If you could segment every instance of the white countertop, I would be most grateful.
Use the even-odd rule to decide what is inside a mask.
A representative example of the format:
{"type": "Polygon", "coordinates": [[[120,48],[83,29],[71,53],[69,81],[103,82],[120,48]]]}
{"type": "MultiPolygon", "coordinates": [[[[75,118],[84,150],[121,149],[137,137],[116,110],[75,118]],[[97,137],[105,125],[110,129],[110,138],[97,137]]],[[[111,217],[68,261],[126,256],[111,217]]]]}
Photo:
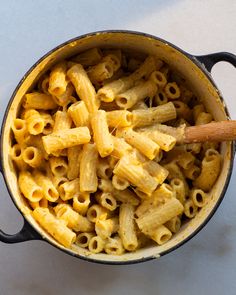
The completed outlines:
{"type": "MultiPolygon", "coordinates": [[[[0,295],[39,295],[66,294],[75,295],[109,294],[150,295],[189,294],[193,295],[204,294],[221,294],[236,295],[236,290],[236,172],[234,171],[224,201],[207,226],[189,242],[174,252],[158,260],[130,266],[109,266],[93,264],[68,256],[46,243],[37,241],[9,245],[0,243],[0,295]]],[[[105,29],[127,29],[146,32],[161,37],[194,54],[205,54],[220,51],[228,51],[236,54],[236,1],[232,0],[223,1],[219,0],[168,0],[130,1],[112,0],[50,1],[42,0],[34,1],[0,0],[0,122],[9,99],[17,83],[32,64],[53,47],[73,37],[89,32],[105,29]]],[[[229,63],[219,63],[213,70],[213,77],[221,90],[228,105],[233,119],[236,119],[236,70],[229,63]]],[[[0,176],[0,228],[9,233],[16,233],[22,227],[22,219],[12,202],[0,176]]]]}

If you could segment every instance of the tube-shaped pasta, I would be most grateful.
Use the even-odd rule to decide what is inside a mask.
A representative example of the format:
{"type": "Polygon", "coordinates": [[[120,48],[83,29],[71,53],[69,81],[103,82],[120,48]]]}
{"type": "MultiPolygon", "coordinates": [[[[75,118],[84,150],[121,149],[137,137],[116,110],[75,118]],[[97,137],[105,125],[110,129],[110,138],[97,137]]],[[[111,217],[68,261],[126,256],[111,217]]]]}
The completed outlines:
{"type": "Polygon", "coordinates": [[[114,188],[111,181],[107,179],[99,179],[98,184],[98,188],[104,192],[112,192],[114,188]]]}
{"type": "Polygon", "coordinates": [[[53,133],[61,132],[61,130],[71,129],[72,121],[70,117],[69,117],[67,112],[63,111],[57,111],[55,115],[54,127],[53,128],[53,133]]]}
{"type": "Polygon", "coordinates": [[[125,251],[123,246],[122,241],[120,238],[120,237],[117,236],[113,238],[109,238],[107,244],[106,242],[105,247],[104,249],[107,254],[114,255],[122,255],[124,252],[125,251]]]}
{"type": "Polygon", "coordinates": [[[26,121],[22,119],[16,118],[13,122],[12,128],[16,141],[21,144],[22,142],[23,144],[28,134],[28,131],[26,121]]]}
{"type": "Polygon", "coordinates": [[[160,146],[151,139],[145,135],[141,134],[136,132],[131,129],[124,129],[121,133],[122,137],[126,140],[126,142],[137,149],[148,158],[151,160],[152,160],[158,155],[160,148],[160,146]]]}
{"type": "Polygon", "coordinates": [[[97,64],[102,58],[102,53],[100,49],[96,48],[93,48],[83,52],[72,58],[72,61],[76,62],[84,66],[89,66],[97,64]]]}
{"type": "Polygon", "coordinates": [[[143,64],[133,73],[130,76],[119,79],[105,85],[104,87],[100,88],[97,94],[98,99],[99,99],[105,102],[112,102],[118,94],[124,92],[134,86],[135,81],[140,79],[146,75],[147,77],[154,69],[155,71],[155,62],[154,57],[150,56],[145,59],[145,60],[143,64]]]}
{"type": "Polygon", "coordinates": [[[71,206],[68,204],[59,204],[54,208],[57,218],[62,220],[65,221],[65,222],[70,229],[72,229],[77,232],[81,231],[84,232],[90,232],[94,231],[94,226],[86,217],[82,216],[73,210],[71,206]]]}
{"type": "Polygon", "coordinates": [[[186,121],[190,121],[192,117],[192,112],[190,108],[189,108],[187,104],[186,104],[181,101],[176,100],[176,101],[173,102],[174,105],[176,109],[177,117],[183,119],[188,120],[186,121]]]}
{"type": "Polygon", "coordinates": [[[59,194],[56,188],[51,180],[46,176],[40,172],[35,170],[33,174],[35,182],[41,187],[44,195],[44,198],[49,201],[52,202],[56,202],[59,197],[59,194]]]}
{"type": "Polygon", "coordinates": [[[104,220],[97,220],[95,226],[95,231],[97,235],[101,237],[101,238],[105,240],[105,239],[109,238],[112,234],[118,231],[119,227],[119,221],[118,217],[113,217],[115,218],[111,218],[104,220]]]}
{"type": "Polygon", "coordinates": [[[162,72],[158,71],[155,71],[151,73],[150,79],[159,87],[157,88],[162,88],[166,85],[167,81],[166,77],[165,76],[162,72]]]}
{"type": "Polygon", "coordinates": [[[172,100],[172,99],[176,99],[180,97],[180,90],[177,84],[175,83],[177,82],[170,82],[168,83],[167,83],[164,89],[164,91],[167,97],[172,100]]]}
{"type": "Polygon", "coordinates": [[[61,244],[66,247],[69,248],[71,247],[72,243],[74,243],[76,239],[76,235],[73,231],[68,228],[67,227],[63,221],[59,220],[53,215],[51,214],[47,208],[43,208],[39,207],[32,212],[33,216],[38,223],[61,244]]]}
{"type": "Polygon", "coordinates": [[[64,201],[66,201],[78,196],[80,192],[80,180],[81,179],[77,178],[76,179],[66,182],[60,185],[59,188],[60,198],[64,201]]]}
{"type": "Polygon", "coordinates": [[[214,148],[210,148],[205,151],[205,155],[206,157],[211,156],[219,156],[219,152],[215,149],[214,148]]]}
{"type": "Polygon", "coordinates": [[[138,226],[143,233],[148,234],[152,232],[156,229],[161,225],[165,223],[174,217],[177,216],[183,212],[184,208],[182,204],[175,198],[168,198],[170,199],[166,199],[166,201],[164,204],[160,204],[149,209],[149,211],[145,213],[137,219],[136,220],[138,226]]]}
{"type": "Polygon", "coordinates": [[[189,179],[194,180],[200,175],[200,171],[201,172],[199,167],[195,165],[190,166],[188,169],[183,170],[183,173],[185,177],[189,179]]]}
{"type": "Polygon", "coordinates": [[[163,123],[165,122],[176,118],[176,110],[173,103],[172,102],[168,102],[168,103],[155,107],[142,110],[135,110],[131,113],[133,113],[133,126],[138,127],[146,126],[151,125],[157,123],[163,123]]]}
{"type": "Polygon", "coordinates": [[[55,96],[60,95],[62,95],[66,90],[68,82],[66,78],[67,65],[65,61],[64,61],[55,65],[52,69],[50,73],[49,80],[49,86],[48,90],[50,94],[55,96]]]}
{"type": "Polygon", "coordinates": [[[207,195],[203,190],[194,188],[190,192],[190,196],[194,204],[195,205],[200,208],[204,206],[205,206],[207,199],[207,195]]]}
{"type": "Polygon", "coordinates": [[[169,173],[168,170],[163,167],[157,163],[153,161],[148,161],[143,164],[144,169],[146,169],[149,174],[156,179],[159,184],[162,184],[167,177],[169,173]]]}
{"type": "Polygon", "coordinates": [[[99,204],[103,207],[111,211],[114,211],[117,207],[117,202],[112,193],[108,192],[104,192],[96,194],[96,199],[99,204]]]}
{"type": "Polygon", "coordinates": [[[112,193],[112,194],[118,201],[126,203],[129,203],[135,206],[139,205],[139,201],[133,192],[128,189],[126,189],[122,191],[116,190],[113,186],[111,180],[101,179],[100,178],[98,188],[104,192],[107,192],[112,193]]]}
{"type": "Polygon", "coordinates": [[[197,104],[199,105],[195,105],[193,109],[193,114],[194,122],[196,122],[197,118],[198,117],[200,113],[205,112],[205,109],[203,104],[197,104]]]}
{"type": "Polygon", "coordinates": [[[115,72],[120,69],[122,60],[122,54],[121,50],[117,49],[118,50],[106,50],[108,51],[104,52],[104,56],[103,60],[106,61],[111,64],[112,67],[114,72],[115,72]]]}
{"type": "MultiPolygon", "coordinates": [[[[157,130],[161,132],[172,136],[175,137],[177,142],[182,142],[183,140],[184,135],[185,125],[181,125],[181,126],[176,128],[171,126],[166,125],[157,123],[153,124],[153,125],[137,129],[139,130],[137,131],[143,132],[147,131],[148,132],[155,131],[157,130]]],[[[173,104],[172,105],[173,107],[173,104]]]]}
{"type": "Polygon", "coordinates": [[[123,138],[119,138],[119,137],[112,136],[113,144],[114,147],[112,152],[111,155],[112,156],[118,159],[130,152],[133,150],[132,146],[127,143],[126,142],[123,138]]]}
{"type": "Polygon", "coordinates": [[[83,100],[89,112],[89,113],[93,113],[97,111],[100,105],[99,101],[96,97],[96,92],[94,88],[94,87],[89,79],[87,74],[82,65],[78,64],[77,64],[73,66],[67,71],[67,74],[69,78],[74,86],[77,94],[80,98],[82,100],[83,100]]]}
{"type": "Polygon", "coordinates": [[[157,91],[157,87],[156,84],[151,80],[149,80],[145,82],[141,82],[137,85],[123,93],[117,95],[116,100],[116,104],[123,109],[128,109],[134,106],[138,101],[142,100],[147,97],[153,98],[157,91]]]}
{"type": "Polygon", "coordinates": [[[76,245],[83,248],[87,248],[91,239],[95,236],[93,233],[81,233],[77,235],[75,243],[76,245]]]}
{"type": "Polygon", "coordinates": [[[109,54],[102,59],[101,62],[89,68],[89,69],[87,72],[89,77],[94,84],[103,82],[103,81],[112,77],[114,73],[120,66],[120,61],[118,57],[113,54],[109,54]]]}
{"type": "Polygon", "coordinates": [[[176,194],[176,198],[183,204],[184,204],[186,197],[186,192],[184,183],[181,179],[177,178],[173,178],[170,183],[170,184],[175,192],[176,194]]]}
{"type": "Polygon", "coordinates": [[[206,192],[210,191],[216,181],[218,176],[220,172],[221,164],[221,157],[219,153],[216,155],[205,156],[202,162],[202,167],[200,175],[193,181],[194,186],[199,188],[206,192]]]}
{"type": "Polygon", "coordinates": [[[186,201],[184,205],[184,213],[188,218],[192,218],[195,217],[196,213],[197,215],[198,207],[193,203],[192,199],[190,199],[186,201]]]}
{"type": "Polygon", "coordinates": [[[199,154],[201,150],[201,143],[188,143],[190,144],[186,144],[186,151],[190,152],[194,154],[199,154]]]}
{"type": "Polygon", "coordinates": [[[20,190],[27,199],[32,202],[37,202],[41,200],[44,196],[42,189],[40,186],[38,186],[34,179],[28,171],[23,171],[19,173],[19,175],[18,182],[20,190]]]}
{"type": "Polygon", "coordinates": [[[156,94],[153,99],[153,104],[154,108],[156,106],[158,106],[168,103],[168,99],[164,91],[162,90],[158,90],[156,94]]]}
{"type": "Polygon", "coordinates": [[[67,174],[68,166],[68,165],[65,159],[61,157],[51,157],[50,156],[49,161],[50,168],[54,176],[59,177],[65,176],[67,174]]]}
{"type": "Polygon", "coordinates": [[[147,104],[143,101],[140,101],[136,103],[130,110],[131,111],[141,109],[148,109],[148,108],[147,104]]]}
{"type": "Polygon", "coordinates": [[[132,117],[133,117],[132,113],[126,110],[114,110],[116,111],[111,111],[106,113],[107,120],[108,126],[118,128],[131,126],[132,122],[132,117]]]}
{"type": "Polygon", "coordinates": [[[158,184],[156,180],[140,165],[137,165],[131,164],[124,156],[118,163],[113,171],[113,173],[117,175],[122,178],[126,179],[132,184],[138,188],[138,189],[147,194],[151,194],[156,188],[158,184]]]}
{"type": "Polygon", "coordinates": [[[109,155],[113,150],[114,146],[112,138],[110,133],[109,132],[106,116],[106,112],[103,110],[98,110],[93,116],[91,120],[91,123],[94,135],[94,140],[97,146],[97,149],[101,157],[105,157],[109,155]]]}
{"type": "Polygon", "coordinates": [[[152,196],[149,194],[145,193],[139,189],[137,188],[132,188],[132,189],[135,193],[141,200],[145,200],[150,198],[152,196]]]}
{"type": "Polygon", "coordinates": [[[158,70],[158,69],[160,66],[160,60],[157,61],[153,56],[148,56],[140,66],[137,70],[130,75],[134,80],[138,80],[142,78],[147,78],[153,71],[158,70]]]}
{"type": "Polygon", "coordinates": [[[167,222],[166,221],[165,225],[172,233],[175,233],[179,231],[181,226],[181,220],[179,216],[177,216],[171,219],[167,222]]]}
{"type": "Polygon", "coordinates": [[[80,165],[81,147],[79,146],[76,146],[68,148],[67,152],[68,160],[68,165],[67,176],[69,180],[72,180],[79,177],[80,169],[80,165]]]}
{"type": "Polygon", "coordinates": [[[137,206],[140,202],[134,193],[128,189],[126,189],[122,191],[118,190],[113,190],[113,194],[115,198],[119,201],[123,203],[128,203],[134,206],[137,206]]]}
{"type": "Polygon", "coordinates": [[[176,138],[172,136],[161,132],[157,130],[153,131],[149,131],[143,132],[140,133],[143,134],[147,136],[159,145],[161,149],[167,152],[171,150],[175,146],[176,142],[176,138]]]}
{"type": "Polygon", "coordinates": [[[54,109],[58,106],[57,105],[54,101],[51,95],[46,94],[38,92],[32,92],[34,93],[29,93],[25,95],[25,98],[23,102],[23,107],[26,109],[31,109],[48,110],[54,109]]]}
{"type": "Polygon", "coordinates": [[[220,145],[218,142],[204,142],[202,145],[202,152],[205,156],[206,151],[209,149],[211,149],[218,150],[220,145]]]}
{"type": "Polygon", "coordinates": [[[87,144],[83,146],[83,149],[81,154],[80,167],[80,191],[83,192],[89,192],[91,193],[96,191],[97,190],[98,182],[97,173],[98,153],[95,144],[87,144]]]}
{"type": "Polygon", "coordinates": [[[149,234],[150,238],[155,241],[158,245],[161,245],[165,243],[171,239],[172,235],[171,231],[165,226],[164,225],[160,225],[150,233],[149,234]]]}
{"type": "Polygon", "coordinates": [[[29,146],[24,149],[22,153],[22,157],[25,163],[26,163],[30,166],[34,168],[40,167],[42,165],[43,157],[42,153],[38,148],[31,146],[29,146]]]}
{"type": "Polygon", "coordinates": [[[199,113],[196,119],[195,124],[196,125],[201,125],[209,123],[213,120],[213,118],[211,114],[206,112],[202,112],[200,113],[199,113]]]}
{"type": "Polygon", "coordinates": [[[49,84],[49,77],[47,76],[41,76],[43,77],[39,79],[38,85],[38,89],[42,92],[46,94],[49,94],[48,90],[49,84]]]}
{"type": "Polygon", "coordinates": [[[42,132],[44,135],[48,135],[48,134],[52,133],[54,124],[54,120],[52,118],[50,114],[44,113],[40,113],[40,115],[44,122],[44,127],[42,132]]]}
{"type": "Polygon", "coordinates": [[[72,103],[78,100],[72,96],[73,92],[74,92],[74,88],[72,84],[73,83],[68,83],[65,92],[63,94],[55,96],[53,96],[54,101],[60,106],[64,107],[64,109],[66,108],[69,103],[72,103]]]}
{"type": "Polygon", "coordinates": [[[175,196],[174,193],[174,192],[171,186],[165,183],[158,187],[157,190],[148,198],[144,199],[136,210],[135,214],[139,217],[146,213],[147,212],[154,206],[157,206],[161,204],[165,203],[166,199],[169,199],[175,196]]]}
{"type": "Polygon", "coordinates": [[[134,251],[138,246],[138,242],[136,233],[135,229],[134,218],[134,208],[131,204],[127,204],[123,203],[120,207],[119,220],[119,234],[121,238],[124,248],[129,251],[134,251]]]}
{"type": "Polygon", "coordinates": [[[72,119],[76,127],[87,126],[89,126],[89,113],[85,104],[84,101],[78,101],[70,106],[68,110],[68,113],[72,119]]]}
{"type": "Polygon", "coordinates": [[[89,129],[86,127],[76,127],[78,128],[74,128],[66,130],[61,130],[61,132],[53,133],[42,137],[44,147],[47,153],[49,154],[56,151],[74,146],[87,143],[89,142],[91,138],[89,129]]]}
{"type": "Polygon", "coordinates": [[[116,175],[115,174],[112,178],[112,183],[114,188],[118,190],[125,190],[130,184],[126,179],[119,177],[116,175]]]}
{"type": "Polygon", "coordinates": [[[27,164],[24,162],[22,154],[23,150],[21,146],[19,144],[15,144],[11,149],[11,158],[15,163],[17,167],[19,170],[23,170],[27,168],[27,164]]]}
{"type": "Polygon", "coordinates": [[[108,179],[112,176],[112,169],[109,164],[107,160],[103,159],[99,159],[97,167],[97,174],[99,178],[108,179]]]}
{"type": "Polygon", "coordinates": [[[59,186],[64,183],[68,181],[69,180],[65,177],[61,176],[54,177],[56,176],[50,175],[53,173],[51,173],[47,175],[51,178],[54,185],[58,190],[58,188],[59,186]]]}
{"type": "Polygon", "coordinates": [[[97,98],[105,102],[110,102],[114,101],[115,97],[120,93],[127,90],[128,89],[134,85],[134,79],[130,77],[124,77],[117,80],[111,82],[107,84],[98,90],[97,94],[97,98]]]}
{"type": "Polygon", "coordinates": [[[174,178],[178,178],[182,180],[184,183],[186,194],[188,194],[189,190],[189,188],[186,180],[183,173],[179,167],[175,162],[176,161],[173,161],[169,163],[164,165],[165,168],[169,171],[168,178],[170,180],[174,178]]]}
{"type": "Polygon", "coordinates": [[[24,116],[26,120],[27,128],[30,134],[35,135],[42,133],[44,129],[45,123],[44,125],[44,120],[41,116],[40,113],[35,110],[28,110],[25,112],[25,116],[24,116]]]}
{"type": "Polygon", "coordinates": [[[88,208],[90,204],[90,194],[88,193],[82,193],[80,192],[78,196],[74,197],[73,198],[73,209],[77,212],[82,215],[86,215],[88,208]]]}
{"type": "Polygon", "coordinates": [[[195,157],[189,152],[183,152],[178,156],[177,161],[178,165],[184,169],[188,169],[192,166],[193,166],[195,161],[195,157]]]}
{"type": "Polygon", "coordinates": [[[105,242],[102,238],[98,236],[95,236],[90,239],[88,247],[89,251],[95,254],[102,252],[104,250],[105,242]]]}
{"type": "Polygon", "coordinates": [[[88,220],[94,223],[96,223],[99,219],[104,220],[106,219],[108,214],[108,210],[97,204],[95,204],[90,207],[89,208],[87,212],[87,216],[88,220]]]}

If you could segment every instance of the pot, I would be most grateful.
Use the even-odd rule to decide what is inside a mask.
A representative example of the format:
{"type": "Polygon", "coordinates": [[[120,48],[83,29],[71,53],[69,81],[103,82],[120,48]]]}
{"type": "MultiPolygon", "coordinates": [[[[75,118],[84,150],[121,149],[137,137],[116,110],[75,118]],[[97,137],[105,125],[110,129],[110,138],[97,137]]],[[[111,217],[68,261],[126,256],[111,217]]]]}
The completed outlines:
{"type": "Polygon", "coordinates": [[[179,247],[185,243],[198,233],[207,223],[213,215],[223,199],[229,182],[232,171],[234,152],[235,148],[233,142],[224,142],[221,146],[221,153],[223,157],[222,171],[210,194],[208,204],[200,210],[197,216],[182,226],[180,231],[172,237],[172,239],[162,246],[152,246],[148,248],[140,249],[133,253],[126,253],[120,256],[115,256],[104,254],[89,254],[87,250],[73,246],[72,249],[67,249],[57,242],[45,231],[40,227],[30,214],[30,210],[25,200],[21,195],[18,188],[17,181],[16,172],[10,159],[9,152],[12,137],[11,128],[12,123],[18,112],[21,101],[25,93],[31,90],[41,75],[47,71],[51,66],[60,60],[94,47],[122,48],[139,51],[156,56],[167,62],[171,67],[181,73],[189,83],[191,87],[202,100],[207,110],[211,112],[216,121],[227,120],[230,118],[226,105],[210,74],[212,68],[217,62],[226,61],[232,64],[236,67],[236,56],[230,53],[224,52],[217,53],[200,56],[194,56],[182,50],[168,42],[154,36],[142,33],[129,31],[101,31],[80,36],[66,42],[53,49],[32,66],[19,83],[12,95],[5,113],[2,125],[1,134],[0,156],[1,160],[0,165],[0,170],[3,175],[9,194],[17,208],[24,218],[24,224],[22,229],[17,233],[13,235],[9,235],[0,230],[0,241],[7,243],[15,243],[32,240],[40,240],[45,241],[65,252],[75,257],[94,262],[110,264],[130,264],[146,261],[163,256],[179,247]]]}

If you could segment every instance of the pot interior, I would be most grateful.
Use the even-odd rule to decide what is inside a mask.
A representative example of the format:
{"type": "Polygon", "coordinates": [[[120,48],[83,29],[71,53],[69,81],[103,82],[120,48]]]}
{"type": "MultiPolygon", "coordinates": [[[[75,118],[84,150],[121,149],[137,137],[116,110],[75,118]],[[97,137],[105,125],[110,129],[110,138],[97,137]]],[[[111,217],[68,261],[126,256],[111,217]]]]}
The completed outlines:
{"type": "Polygon", "coordinates": [[[17,206],[25,217],[42,236],[56,246],[70,253],[99,261],[112,262],[120,262],[124,263],[153,257],[157,258],[164,253],[176,247],[201,227],[212,213],[223,196],[224,191],[224,187],[231,172],[230,170],[232,155],[232,143],[224,143],[220,146],[223,157],[222,171],[215,185],[210,194],[207,205],[201,209],[197,216],[184,225],[178,233],[174,235],[170,241],[161,246],[154,246],[144,249],[139,250],[133,253],[129,253],[119,256],[114,256],[103,254],[91,254],[86,250],[75,246],[70,250],[57,243],[53,238],[36,223],[32,217],[27,203],[25,202],[18,189],[16,173],[9,155],[9,149],[11,145],[11,126],[14,118],[16,118],[24,94],[32,88],[40,76],[48,70],[52,65],[60,60],[94,47],[111,48],[120,48],[150,54],[162,59],[183,76],[188,82],[191,88],[201,98],[207,109],[213,116],[216,121],[228,119],[224,105],[219,97],[219,93],[204,73],[200,70],[198,66],[184,54],[162,40],[158,40],[150,36],[140,34],[125,32],[102,32],[79,38],[67,43],[53,51],[38,62],[38,64],[31,69],[15,93],[8,109],[8,112],[3,130],[3,164],[6,181],[9,189],[17,206]]]}

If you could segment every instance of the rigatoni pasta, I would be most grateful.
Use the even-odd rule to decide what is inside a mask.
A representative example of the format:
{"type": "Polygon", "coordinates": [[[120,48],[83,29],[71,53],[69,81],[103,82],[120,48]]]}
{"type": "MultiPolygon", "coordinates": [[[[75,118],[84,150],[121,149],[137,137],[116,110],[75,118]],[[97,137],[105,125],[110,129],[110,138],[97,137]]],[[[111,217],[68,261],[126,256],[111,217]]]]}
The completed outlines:
{"type": "Polygon", "coordinates": [[[73,66],[68,70],[67,74],[69,78],[73,84],[78,95],[82,101],[84,101],[89,112],[92,113],[98,110],[99,106],[99,101],[96,96],[96,93],[94,87],[89,79],[87,74],[82,65],[78,64],[77,64],[73,66]]]}
{"type": "Polygon", "coordinates": [[[220,172],[222,162],[218,143],[193,143],[185,145],[180,143],[186,126],[205,124],[214,119],[194,93],[188,86],[167,63],[155,57],[142,54],[133,55],[118,49],[108,49],[93,48],[55,64],[39,79],[36,87],[24,95],[17,117],[13,119],[10,155],[17,173],[19,189],[29,206],[32,215],[42,228],[50,234],[59,243],[67,248],[76,247],[86,249],[95,254],[119,255],[146,247],[150,242],[162,245],[170,240],[188,220],[196,216],[208,202],[208,193],[214,185],[220,172]]]}

